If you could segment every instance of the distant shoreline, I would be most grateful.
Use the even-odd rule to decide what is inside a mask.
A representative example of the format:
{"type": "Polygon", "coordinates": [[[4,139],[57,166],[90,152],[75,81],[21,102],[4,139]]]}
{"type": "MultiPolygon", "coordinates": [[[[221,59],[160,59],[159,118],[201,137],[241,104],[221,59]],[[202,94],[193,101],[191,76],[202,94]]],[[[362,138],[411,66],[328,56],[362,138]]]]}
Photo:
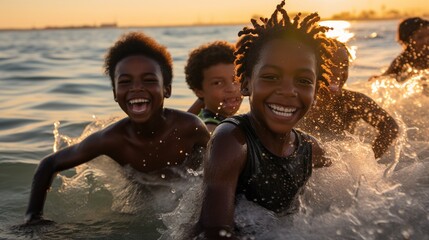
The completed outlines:
{"type": "MultiPolygon", "coordinates": [[[[70,30],[93,29],[99,29],[118,28],[122,29],[123,28],[161,28],[188,27],[211,26],[221,26],[242,25],[246,25],[250,23],[246,22],[236,22],[234,23],[202,23],[190,24],[168,25],[151,25],[129,26],[119,26],[115,23],[110,24],[92,25],[63,26],[51,26],[36,28],[0,28],[0,31],[22,31],[43,30],[70,30]]],[[[340,20],[349,21],[376,21],[393,20],[397,20],[402,18],[348,18],[346,19],[328,18],[326,19],[322,19],[322,21],[335,20],[342,21],[340,20]]]]}

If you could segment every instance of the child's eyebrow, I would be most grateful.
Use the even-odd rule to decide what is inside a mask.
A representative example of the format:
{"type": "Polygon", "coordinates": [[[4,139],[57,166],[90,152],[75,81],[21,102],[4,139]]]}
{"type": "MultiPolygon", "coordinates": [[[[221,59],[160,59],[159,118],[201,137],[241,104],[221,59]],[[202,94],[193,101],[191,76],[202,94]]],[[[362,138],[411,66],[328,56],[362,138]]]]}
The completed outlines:
{"type": "Polygon", "coordinates": [[[316,75],[315,71],[311,68],[300,68],[295,71],[297,72],[301,72],[313,74],[315,77],[316,75]]]}
{"type": "MultiPolygon", "coordinates": [[[[147,77],[147,76],[151,77],[156,76],[154,77],[158,76],[154,73],[150,72],[146,73],[144,73],[139,76],[142,77],[147,77]]],[[[118,76],[118,78],[123,77],[132,77],[132,74],[126,73],[120,73],[118,76]]]]}
{"type": "Polygon", "coordinates": [[[272,68],[278,71],[281,71],[281,67],[280,67],[276,65],[270,64],[266,64],[262,66],[261,69],[272,68]]]}
{"type": "MultiPolygon", "coordinates": [[[[272,68],[278,71],[282,71],[282,68],[276,65],[271,64],[267,64],[263,66],[262,65],[261,69],[270,68],[272,68]]],[[[314,69],[310,68],[305,68],[306,67],[302,68],[299,68],[294,71],[297,72],[308,72],[313,74],[316,75],[314,69]]]]}

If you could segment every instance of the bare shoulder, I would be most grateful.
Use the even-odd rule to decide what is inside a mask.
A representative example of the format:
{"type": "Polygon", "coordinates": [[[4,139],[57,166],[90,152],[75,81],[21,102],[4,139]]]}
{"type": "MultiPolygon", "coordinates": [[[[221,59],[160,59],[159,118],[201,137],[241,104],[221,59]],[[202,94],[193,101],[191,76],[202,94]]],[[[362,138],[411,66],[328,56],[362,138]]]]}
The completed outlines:
{"type": "Polygon", "coordinates": [[[173,123],[175,125],[179,125],[183,127],[204,126],[204,124],[198,116],[194,115],[194,114],[179,110],[165,108],[164,113],[169,122],[173,123]]]}
{"type": "Polygon", "coordinates": [[[117,146],[119,142],[124,136],[126,131],[125,129],[128,124],[129,119],[128,118],[124,118],[102,129],[101,130],[90,135],[88,138],[90,138],[94,141],[97,141],[100,146],[104,148],[112,146],[117,146]]]}
{"type": "Polygon", "coordinates": [[[229,179],[229,177],[236,178],[242,170],[247,158],[247,147],[245,135],[239,127],[231,123],[221,123],[214,131],[208,145],[208,156],[205,162],[205,166],[207,178],[215,178],[221,176],[225,179],[229,179]]]}
{"type": "Polygon", "coordinates": [[[212,158],[217,159],[216,161],[231,161],[228,159],[238,159],[242,160],[247,154],[247,147],[245,135],[241,128],[231,123],[226,122],[219,125],[214,131],[209,143],[209,150],[212,158]]]}
{"type": "Polygon", "coordinates": [[[194,139],[197,145],[205,147],[210,137],[209,131],[206,126],[202,121],[202,120],[195,115],[190,113],[179,110],[165,108],[164,113],[167,120],[167,125],[173,130],[179,132],[181,136],[190,139],[194,139]]]}
{"type": "Polygon", "coordinates": [[[372,101],[372,99],[366,95],[360,92],[350,90],[346,89],[343,89],[343,92],[342,97],[345,98],[346,101],[372,101]]]}
{"type": "Polygon", "coordinates": [[[371,111],[377,109],[375,108],[379,108],[379,105],[371,98],[363,93],[344,89],[343,92],[343,97],[345,101],[349,104],[354,106],[356,110],[362,110],[366,112],[369,110],[371,111]]]}

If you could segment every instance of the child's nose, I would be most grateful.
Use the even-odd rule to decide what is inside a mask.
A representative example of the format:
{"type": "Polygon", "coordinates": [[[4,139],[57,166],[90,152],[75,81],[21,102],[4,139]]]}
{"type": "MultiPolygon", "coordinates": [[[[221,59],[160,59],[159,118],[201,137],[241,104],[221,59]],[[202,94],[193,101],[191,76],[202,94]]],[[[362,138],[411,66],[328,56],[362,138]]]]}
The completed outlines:
{"type": "Polygon", "coordinates": [[[133,81],[132,88],[132,90],[140,90],[144,89],[144,85],[142,81],[133,81]]]}
{"type": "Polygon", "coordinates": [[[227,83],[226,91],[230,92],[234,92],[239,91],[239,83],[235,81],[227,83]]]}
{"type": "Polygon", "coordinates": [[[297,94],[297,92],[294,84],[293,81],[285,80],[283,80],[281,86],[280,84],[276,92],[277,94],[281,94],[287,96],[296,96],[297,94]]]}

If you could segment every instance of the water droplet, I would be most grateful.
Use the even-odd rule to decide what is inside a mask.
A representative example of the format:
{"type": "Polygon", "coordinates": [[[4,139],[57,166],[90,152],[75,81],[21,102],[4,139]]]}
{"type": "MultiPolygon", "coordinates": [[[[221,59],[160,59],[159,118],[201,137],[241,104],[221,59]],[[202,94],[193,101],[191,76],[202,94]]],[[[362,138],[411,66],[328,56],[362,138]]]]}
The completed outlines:
{"type": "Polygon", "coordinates": [[[227,233],[227,231],[225,230],[220,230],[219,232],[219,236],[226,237],[227,233]]]}

